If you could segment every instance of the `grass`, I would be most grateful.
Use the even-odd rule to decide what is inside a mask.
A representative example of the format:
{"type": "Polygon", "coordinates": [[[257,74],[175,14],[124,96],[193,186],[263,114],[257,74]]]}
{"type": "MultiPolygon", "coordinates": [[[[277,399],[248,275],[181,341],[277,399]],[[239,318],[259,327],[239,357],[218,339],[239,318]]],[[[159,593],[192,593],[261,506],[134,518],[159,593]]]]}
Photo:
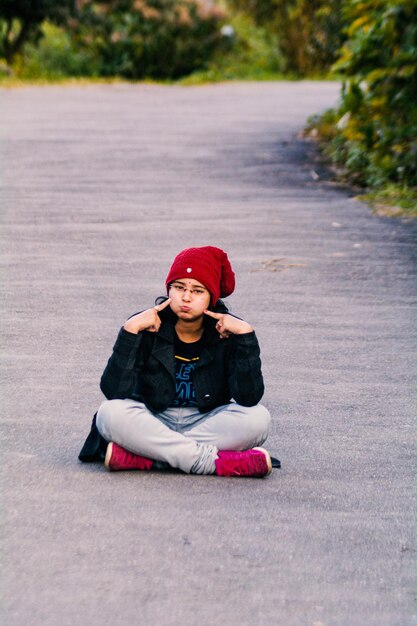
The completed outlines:
{"type": "Polygon", "coordinates": [[[370,204],[372,208],[378,215],[382,215],[394,217],[406,217],[417,218],[417,188],[413,188],[390,184],[380,189],[370,191],[358,197],[360,199],[370,204]]]}
{"type": "MultiPolygon", "coordinates": [[[[332,168],[338,181],[351,186],[355,190],[360,189],[357,173],[348,169],[341,161],[340,155],[335,147],[334,140],[338,135],[337,123],[340,116],[332,108],[320,116],[316,115],[311,117],[305,130],[305,135],[319,144],[323,158],[332,168]]],[[[367,203],[377,215],[382,215],[392,217],[402,217],[417,218],[417,188],[388,182],[374,187],[363,188],[363,192],[358,191],[357,199],[367,203]]]]}

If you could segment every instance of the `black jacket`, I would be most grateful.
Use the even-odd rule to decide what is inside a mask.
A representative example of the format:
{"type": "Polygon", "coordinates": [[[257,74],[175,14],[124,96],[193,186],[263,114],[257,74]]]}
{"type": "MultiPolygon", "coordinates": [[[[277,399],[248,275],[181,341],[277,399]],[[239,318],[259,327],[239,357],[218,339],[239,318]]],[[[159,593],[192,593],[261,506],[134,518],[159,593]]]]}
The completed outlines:
{"type": "MultiPolygon", "coordinates": [[[[161,326],[157,333],[145,331],[137,334],[133,334],[121,329],[102,377],[100,387],[107,399],[118,399],[131,398],[142,402],[154,413],[162,412],[170,406],[175,396],[174,326],[177,319],[169,307],[160,312],[161,326]]],[[[261,400],[264,390],[259,347],[255,332],[239,335],[233,335],[228,339],[221,339],[215,328],[216,320],[205,316],[204,348],[194,371],[194,384],[198,409],[202,412],[207,412],[219,406],[227,404],[233,399],[242,406],[253,406],[261,400]]],[[[97,431],[94,417],[91,431],[79,456],[80,460],[85,461],[102,459],[106,444],[97,431]]],[[[217,312],[227,312],[223,304],[218,303],[217,312]]]]}

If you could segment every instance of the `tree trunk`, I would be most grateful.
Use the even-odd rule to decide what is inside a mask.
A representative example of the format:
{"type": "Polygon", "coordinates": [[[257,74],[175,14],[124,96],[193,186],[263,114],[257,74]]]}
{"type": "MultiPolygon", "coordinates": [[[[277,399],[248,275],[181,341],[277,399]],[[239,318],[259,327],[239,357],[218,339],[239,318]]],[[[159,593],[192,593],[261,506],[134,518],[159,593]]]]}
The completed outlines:
{"type": "Polygon", "coordinates": [[[7,64],[10,66],[15,56],[21,49],[24,44],[27,40],[30,34],[30,32],[34,24],[31,22],[23,22],[19,32],[13,39],[11,35],[12,26],[12,22],[10,20],[3,40],[3,44],[4,56],[7,64]]]}

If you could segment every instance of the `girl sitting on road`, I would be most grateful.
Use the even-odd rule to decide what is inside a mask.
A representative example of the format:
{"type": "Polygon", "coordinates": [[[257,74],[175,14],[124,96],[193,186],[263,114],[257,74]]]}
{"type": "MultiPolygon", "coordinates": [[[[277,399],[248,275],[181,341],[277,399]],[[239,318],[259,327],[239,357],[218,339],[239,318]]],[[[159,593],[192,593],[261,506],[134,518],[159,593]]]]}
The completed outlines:
{"type": "Polygon", "coordinates": [[[235,278],[227,254],[221,249],[211,246],[185,249],[176,256],[166,279],[168,298],[159,298],[156,305],[130,317],[119,332],[113,351],[101,379],[101,389],[108,400],[102,403],[93,421],[92,429],[79,456],[83,462],[104,457],[105,466],[110,470],[175,468],[187,473],[226,476],[267,476],[272,470],[270,453],[259,446],[266,440],[270,421],[269,411],[259,403],[264,391],[259,346],[254,330],[250,324],[230,314],[220,298],[229,296],[235,288],[235,278]]]}

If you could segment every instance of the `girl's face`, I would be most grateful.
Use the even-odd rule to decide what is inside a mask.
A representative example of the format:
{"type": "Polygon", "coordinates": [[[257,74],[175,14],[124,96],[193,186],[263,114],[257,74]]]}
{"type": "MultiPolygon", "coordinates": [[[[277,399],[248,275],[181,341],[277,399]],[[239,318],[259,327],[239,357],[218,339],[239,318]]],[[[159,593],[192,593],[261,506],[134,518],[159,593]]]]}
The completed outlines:
{"type": "Polygon", "coordinates": [[[172,282],[169,287],[169,296],[171,299],[170,307],[179,319],[186,321],[192,321],[201,317],[210,304],[211,296],[209,292],[202,283],[194,279],[182,278],[172,282]]]}

